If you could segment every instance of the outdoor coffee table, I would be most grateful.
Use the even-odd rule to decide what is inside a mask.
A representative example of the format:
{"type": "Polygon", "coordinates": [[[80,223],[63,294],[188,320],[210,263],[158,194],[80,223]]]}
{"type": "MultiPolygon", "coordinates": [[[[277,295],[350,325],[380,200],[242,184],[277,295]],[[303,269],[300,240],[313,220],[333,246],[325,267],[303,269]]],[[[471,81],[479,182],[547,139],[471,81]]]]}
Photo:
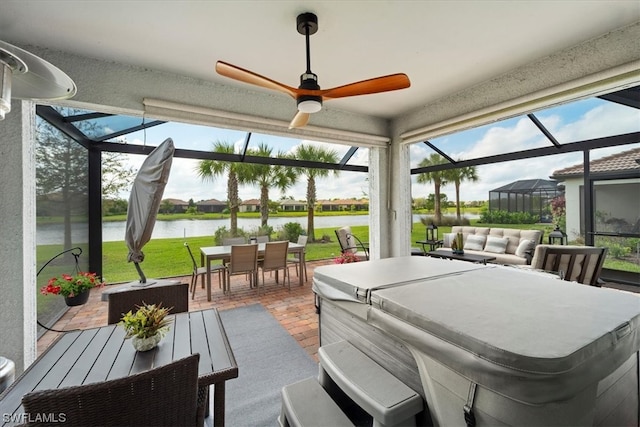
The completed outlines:
{"type": "Polygon", "coordinates": [[[449,250],[439,250],[437,251],[430,251],[426,253],[427,256],[445,259],[450,259],[466,261],[476,263],[486,264],[488,261],[492,261],[497,258],[494,256],[489,256],[473,254],[455,254],[449,250]]]}

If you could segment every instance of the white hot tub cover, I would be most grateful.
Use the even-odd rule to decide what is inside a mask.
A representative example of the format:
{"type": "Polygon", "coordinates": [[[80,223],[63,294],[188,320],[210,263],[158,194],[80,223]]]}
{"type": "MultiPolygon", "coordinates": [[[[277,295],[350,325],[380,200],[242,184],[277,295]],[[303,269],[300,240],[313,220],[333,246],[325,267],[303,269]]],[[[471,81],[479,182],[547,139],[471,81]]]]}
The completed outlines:
{"type": "Polygon", "coordinates": [[[517,269],[503,267],[469,272],[373,291],[370,297],[372,309],[368,310],[368,322],[406,343],[415,351],[437,360],[474,382],[524,402],[543,403],[567,399],[587,386],[604,378],[640,349],[640,297],[623,292],[561,281],[517,269]]]}

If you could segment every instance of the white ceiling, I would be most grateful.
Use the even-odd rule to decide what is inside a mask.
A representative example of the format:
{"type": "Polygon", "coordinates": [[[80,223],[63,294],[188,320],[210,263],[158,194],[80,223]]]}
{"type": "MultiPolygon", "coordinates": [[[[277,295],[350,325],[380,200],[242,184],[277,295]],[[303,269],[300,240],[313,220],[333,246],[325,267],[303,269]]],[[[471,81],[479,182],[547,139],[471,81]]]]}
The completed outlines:
{"type": "Polygon", "coordinates": [[[640,20],[640,2],[634,1],[270,1],[79,1],[3,0],[0,18],[0,39],[18,45],[25,44],[164,71],[257,91],[262,90],[215,75],[214,63],[223,60],[292,86],[299,86],[299,76],[305,69],[305,38],[296,31],[296,15],[309,11],[318,15],[319,31],[311,37],[312,70],[317,74],[323,89],[383,75],[404,71],[411,79],[411,87],[402,91],[329,101],[337,109],[384,118],[394,118],[440,99],[500,76],[516,68],[640,20]]]}

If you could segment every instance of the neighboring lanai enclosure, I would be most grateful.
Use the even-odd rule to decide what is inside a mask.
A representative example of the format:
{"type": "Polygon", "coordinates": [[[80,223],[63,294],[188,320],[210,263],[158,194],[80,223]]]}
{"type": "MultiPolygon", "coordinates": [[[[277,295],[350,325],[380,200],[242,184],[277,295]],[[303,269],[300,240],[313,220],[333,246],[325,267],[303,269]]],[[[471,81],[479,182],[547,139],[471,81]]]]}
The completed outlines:
{"type": "Polygon", "coordinates": [[[539,222],[548,223],[552,221],[550,206],[551,200],[564,194],[563,188],[558,186],[556,181],[537,179],[530,179],[528,180],[519,180],[493,190],[489,191],[489,211],[496,211],[501,210],[509,212],[527,212],[535,215],[539,215],[539,222]]]}

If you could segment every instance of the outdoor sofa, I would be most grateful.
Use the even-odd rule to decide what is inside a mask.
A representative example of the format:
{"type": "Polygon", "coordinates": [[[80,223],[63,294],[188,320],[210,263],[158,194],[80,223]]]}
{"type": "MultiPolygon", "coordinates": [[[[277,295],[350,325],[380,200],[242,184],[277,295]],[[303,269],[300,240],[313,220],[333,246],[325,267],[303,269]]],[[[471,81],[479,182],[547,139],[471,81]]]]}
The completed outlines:
{"type": "Polygon", "coordinates": [[[450,233],[445,233],[443,237],[443,247],[435,250],[440,251],[450,251],[452,243],[459,231],[463,236],[463,247],[465,254],[488,255],[495,257],[494,263],[516,265],[527,265],[531,264],[535,248],[538,244],[542,244],[543,230],[523,229],[497,228],[462,226],[453,226],[450,233]]]}

